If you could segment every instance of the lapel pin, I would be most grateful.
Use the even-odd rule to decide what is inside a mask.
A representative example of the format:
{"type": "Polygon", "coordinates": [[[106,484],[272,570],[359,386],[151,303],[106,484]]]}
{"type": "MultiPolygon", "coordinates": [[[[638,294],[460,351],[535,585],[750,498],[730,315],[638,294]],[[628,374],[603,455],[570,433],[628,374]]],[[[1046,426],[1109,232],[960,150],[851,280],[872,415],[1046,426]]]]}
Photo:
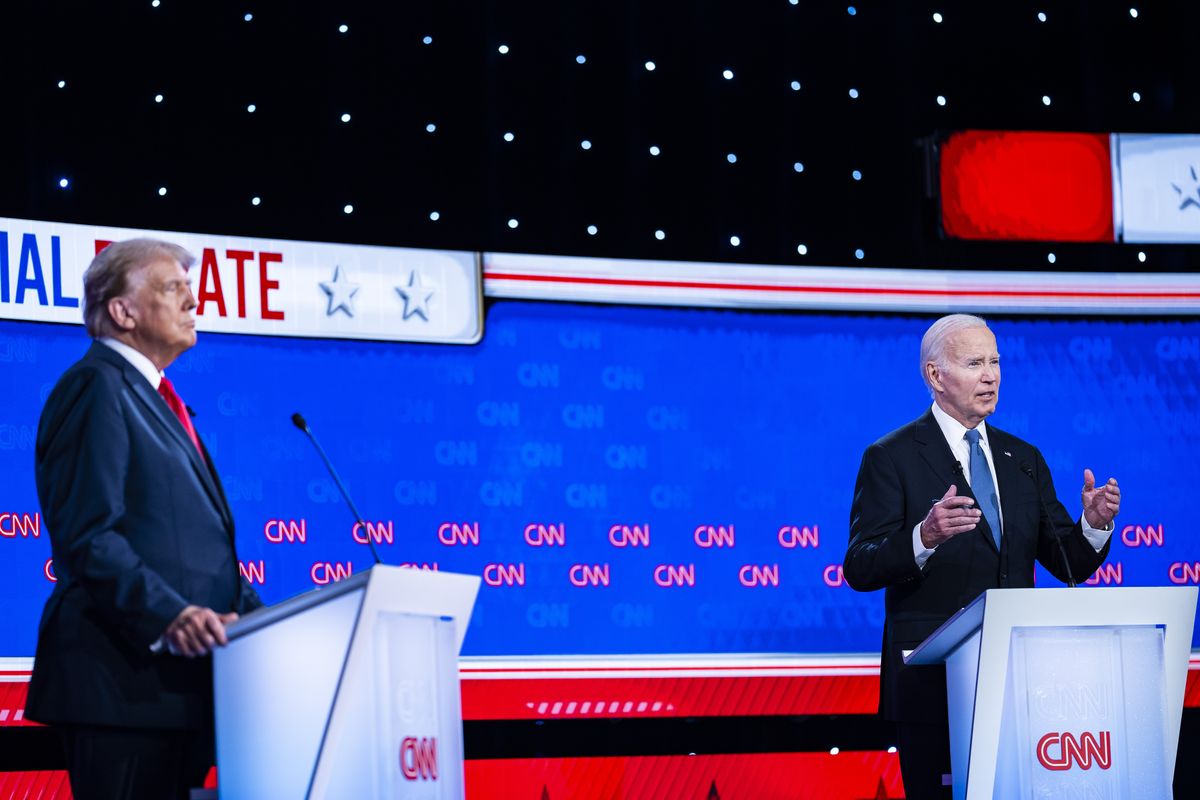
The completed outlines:
{"type": "Polygon", "coordinates": [[[1008,451],[1003,451],[1005,456],[1012,458],[1011,457],[1011,453],[1008,451]]]}

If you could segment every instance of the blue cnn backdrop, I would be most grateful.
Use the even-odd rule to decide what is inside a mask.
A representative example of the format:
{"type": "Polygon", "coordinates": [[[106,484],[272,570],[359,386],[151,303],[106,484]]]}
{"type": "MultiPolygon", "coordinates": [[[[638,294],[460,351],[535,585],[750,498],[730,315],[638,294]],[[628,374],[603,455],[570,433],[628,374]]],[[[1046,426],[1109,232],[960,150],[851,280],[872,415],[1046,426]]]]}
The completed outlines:
{"type": "MultiPolygon", "coordinates": [[[[243,569],[269,603],[309,589],[372,563],[334,484],[289,415],[303,412],[369,520],[384,561],[483,575],[485,581],[463,652],[470,655],[878,651],[883,614],[881,594],[857,594],[840,581],[851,493],[861,453],[871,441],[922,413],[930,401],[918,376],[917,343],[929,320],[915,317],[776,313],[504,302],[489,307],[485,339],[473,348],[202,334],[198,345],[167,371],[189,403],[221,474],[236,518],[243,569]]],[[[1200,483],[1200,322],[1055,320],[995,320],[1004,371],[996,424],[1039,445],[1052,469],[1061,500],[1077,515],[1083,467],[1121,480],[1124,502],[1109,563],[1091,581],[1103,585],[1167,585],[1200,582],[1192,493],[1200,483]]],[[[3,322],[0,331],[0,560],[0,656],[32,656],[39,613],[50,590],[50,545],[33,482],[34,437],[41,406],[59,374],[89,346],[82,327],[3,322]]],[[[1057,585],[1044,571],[1039,584],[1057,585]]]]}

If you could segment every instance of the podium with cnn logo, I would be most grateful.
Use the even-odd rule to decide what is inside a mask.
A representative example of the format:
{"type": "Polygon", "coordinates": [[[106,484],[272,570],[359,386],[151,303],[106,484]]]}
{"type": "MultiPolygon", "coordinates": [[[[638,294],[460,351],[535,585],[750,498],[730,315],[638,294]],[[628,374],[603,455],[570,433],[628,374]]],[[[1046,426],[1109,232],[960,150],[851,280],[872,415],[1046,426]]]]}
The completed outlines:
{"type": "Polygon", "coordinates": [[[1197,587],[1127,588],[1088,589],[990,589],[940,627],[904,660],[909,664],[946,664],[954,800],[1031,800],[1045,797],[1122,798],[1152,800],[1170,799],[1197,598],[1197,587]]]}
{"type": "Polygon", "coordinates": [[[229,644],[214,654],[214,685],[219,796],[233,798],[308,798],[385,797],[439,800],[464,797],[462,727],[457,659],[479,586],[479,577],[376,565],[368,571],[251,614],[228,627],[229,644]]]}

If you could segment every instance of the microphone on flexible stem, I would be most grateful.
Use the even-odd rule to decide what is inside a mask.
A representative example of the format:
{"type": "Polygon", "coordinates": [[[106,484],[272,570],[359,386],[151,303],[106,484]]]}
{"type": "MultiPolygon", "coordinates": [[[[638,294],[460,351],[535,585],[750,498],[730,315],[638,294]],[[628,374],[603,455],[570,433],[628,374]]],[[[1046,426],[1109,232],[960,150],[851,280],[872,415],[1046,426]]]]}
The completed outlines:
{"type": "Polygon", "coordinates": [[[365,536],[376,564],[382,563],[369,530],[333,465],[302,415],[298,413],[294,413],[291,418],[294,425],[308,436],[327,467],[365,536]]]}
{"type": "MultiPolygon", "coordinates": [[[[1021,461],[1020,470],[1033,481],[1039,500],[1043,514],[1053,527],[1053,521],[1050,515],[1039,485],[1034,475],[1032,466],[1026,461],[1021,461]]],[[[1055,532],[1053,537],[1059,549],[1068,578],[1067,585],[1071,588],[1077,587],[1061,537],[1055,532]]]]}

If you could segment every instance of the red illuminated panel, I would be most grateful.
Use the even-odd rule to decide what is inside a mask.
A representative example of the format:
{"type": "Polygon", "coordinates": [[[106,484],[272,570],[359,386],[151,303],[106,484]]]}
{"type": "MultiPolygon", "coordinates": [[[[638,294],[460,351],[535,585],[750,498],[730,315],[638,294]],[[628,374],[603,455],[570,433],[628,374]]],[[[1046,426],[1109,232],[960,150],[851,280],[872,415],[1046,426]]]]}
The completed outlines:
{"type": "Polygon", "coordinates": [[[466,796],[469,800],[674,800],[828,800],[834,798],[873,800],[904,797],[897,755],[880,752],[849,752],[832,755],[828,753],[751,754],[726,755],[483,760],[465,762],[466,796]]]}
{"type": "MultiPolygon", "coordinates": [[[[699,800],[823,800],[830,798],[873,800],[904,797],[897,755],[880,752],[846,752],[833,755],[826,753],[757,754],[682,756],[472,760],[465,761],[466,800],[566,800],[670,800],[675,797],[699,800]]],[[[0,800],[72,800],[66,771],[0,773],[0,800]]],[[[205,788],[215,788],[211,773],[205,788]]]]}
{"type": "Polygon", "coordinates": [[[34,771],[30,772],[0,772],[0,800],[71,800],[72,796],[66,771],[34,771]]]}
{"type": "Polygon", "coordinates": [[[1187,708],[1200,708],[1200,661],[1194,657],[1189,666],[1189,670],[1186,676],[1184,706],[1187,708]]]}
{"type": "Polygon", "coordinates": [[[952,238],[998,240],[1114,242],[1111,159],[1108,134],[966,131],[953,134],[942,144],[940,152],[940,181],[943,230],[952,238]]]}
{"type": "MultiPolygon", "coordinates": [[[[24,719],[24,709],[28,687],[28,673],[24,672],[18,677],[24,679],[11,682],[0,682],[0,727],[21,726],[30,726],[38,724],[24,719]]],[[[0,800],[3,800],[3,795],[0,795],[0,800]]]]}
{"type": "Polygon", "coordinates": [[[687,677],[575,678],[545,678],[492,680],[474,679],[462,681],[462,709],[465,720],[511,719],[668,717],[837,714],[874,714],[878,704],[878,674],[868,675],[845,675],[702,678],[687,677]]]}

